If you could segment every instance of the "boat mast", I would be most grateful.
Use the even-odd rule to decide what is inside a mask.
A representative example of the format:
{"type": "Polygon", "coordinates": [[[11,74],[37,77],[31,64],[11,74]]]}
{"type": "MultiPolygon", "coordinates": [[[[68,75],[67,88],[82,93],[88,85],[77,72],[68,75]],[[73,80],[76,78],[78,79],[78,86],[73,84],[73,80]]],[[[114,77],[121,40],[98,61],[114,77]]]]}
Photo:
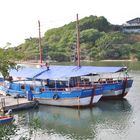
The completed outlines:
{"type": "Polygon", "coordinates": [[[42,65],[42,53],[41,40],[41,36],[40,25],[40,21],[38,19],[39,32],[39,43],[40,55],[40,65],[42,65]]]}
{"type": "Polygon", "coordinates": [[[76,25],[77,39],[77,66],[80,67],[80,45],[79,36],[79,32],[78,23],[79,25],[78,20],[78,14],[75,16],[77,17],[76,21],[76,25]]]}

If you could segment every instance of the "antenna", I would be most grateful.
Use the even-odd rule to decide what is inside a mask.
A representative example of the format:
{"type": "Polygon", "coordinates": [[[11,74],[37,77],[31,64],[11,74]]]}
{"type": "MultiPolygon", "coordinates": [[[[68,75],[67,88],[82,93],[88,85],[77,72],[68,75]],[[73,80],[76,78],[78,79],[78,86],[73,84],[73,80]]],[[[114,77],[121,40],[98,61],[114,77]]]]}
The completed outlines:
{"type": "Polygon", "coordinates": [[[76,16],[77,20],[76,18],[76,25],[77,39],[77,66],[80,67],[80,44],[79,37],[80,33],[79,35],[79,30],[78,23],[79,25],[78,20],[78,13],[76,16]]]}
{"type": "Polygon", "coordinates": [[[40,21],[38,19],[39,32],[39,43],[40,55],[40,64],[42,64],[42,51],[41,40],[41,36],[40,25],[40,21]]]}

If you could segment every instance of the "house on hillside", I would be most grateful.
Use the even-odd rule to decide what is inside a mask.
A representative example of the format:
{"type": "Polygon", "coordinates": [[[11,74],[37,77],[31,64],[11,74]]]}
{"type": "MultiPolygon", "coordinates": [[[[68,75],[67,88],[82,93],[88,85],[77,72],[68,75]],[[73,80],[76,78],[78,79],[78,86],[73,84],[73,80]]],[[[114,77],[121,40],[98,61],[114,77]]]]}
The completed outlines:
{"type": "Polygon", "coordinates": [[[123,32],[134,33],[140,33],[140,18],[135,18],[133,19],[128,21],[124,24],[122,26],[122,30],[123,32]]]}

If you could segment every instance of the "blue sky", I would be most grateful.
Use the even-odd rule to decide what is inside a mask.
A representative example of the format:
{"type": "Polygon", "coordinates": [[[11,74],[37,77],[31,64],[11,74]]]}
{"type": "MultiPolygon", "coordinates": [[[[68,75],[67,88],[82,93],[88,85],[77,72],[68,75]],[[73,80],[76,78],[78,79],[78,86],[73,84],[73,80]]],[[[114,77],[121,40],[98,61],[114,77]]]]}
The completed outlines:
{"type": "Polygon", "coordinates": [[[79,19],[84,18],[82,17],[93,15],[106,17],[109,22],[113,24],[122,24],[126,22],[128,20],[138,17],[140,17],[140,7],[139,9],[140,1],[138,0],[0,0],[0,16],[1,20],[0,25],[0,47],[2,47],[6,46],[6,43],[9,42],[13,45],[10,46],[15,46],[24,42],[25,39],[31,37],[38,37],[38,20],[40,20],[41,24],[41,35],[43,36],[45,31],[49,30],[47,29],[58,27],[68,23],[75,20],[76,16],[77,12],[79,15],[79,19]]]}

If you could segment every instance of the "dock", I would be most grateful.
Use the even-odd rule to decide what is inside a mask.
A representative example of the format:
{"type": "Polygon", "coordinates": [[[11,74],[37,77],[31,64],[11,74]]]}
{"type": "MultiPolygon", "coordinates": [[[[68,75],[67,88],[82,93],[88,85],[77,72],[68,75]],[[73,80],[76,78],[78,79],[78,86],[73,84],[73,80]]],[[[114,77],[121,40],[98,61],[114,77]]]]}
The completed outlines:
{"type": "Polygon", "coordinates": [[[35,101],[30,101],[26,98],[15,98],[11,96],[1,96],[0,94],[0,111],[5,112],[6,112],[10,109],[15,110],[21,110],[30,108],[34,108],[38,106],[38,103],[35,101]]]}

